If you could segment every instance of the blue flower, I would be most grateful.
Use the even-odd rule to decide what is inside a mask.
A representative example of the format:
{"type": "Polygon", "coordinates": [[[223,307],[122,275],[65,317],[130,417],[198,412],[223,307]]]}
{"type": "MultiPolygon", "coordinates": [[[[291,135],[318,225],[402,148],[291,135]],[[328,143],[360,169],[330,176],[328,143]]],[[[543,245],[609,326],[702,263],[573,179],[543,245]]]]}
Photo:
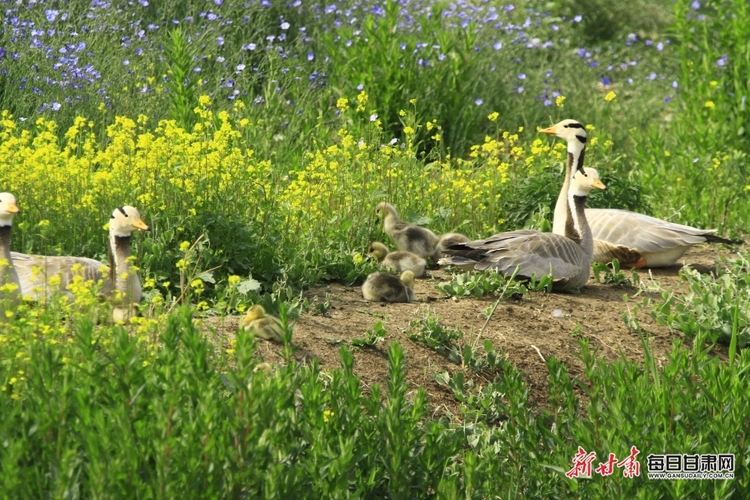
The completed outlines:
{"type": "Polygon", "coordinates": [[[522,73],[518,74],[517,78],[521,80],[527,79],[526,78],[526,77],[525,73],[522,73]]]}
{"type": "Polygon", "coordinates": [[[311,50],[307,55],[307,60],[309,61],[313,61],[314,59],[314,54],[311,50]]]}
{"type": "Polygon", "coordinates": [[[45,9],[45,14],[47,21],[51,23],[54,22],[59,14],[58,10],[47,9],[46,11],[45,9]]]}
{"type": "Polygon", "coordinates": [[[502,42],[498,42],[500,41],[496,42],[495,42],[493,46],[494,50],[498,50],[502,49],[503,45],[502,42]]]}
{"type": "Polygon", "coordinates": [[[573,18],[573,22],[578,23],[582,21],[582,17],[581,15],[577,15],[573,18]]]}
{"type": "Polygon", "coordinates": [[[475,101],[475,105],[479,106],[483,104],[483,99],[479,98],[478,97],[475,101]]]}
{"type": "Polygon", "coordinates": [[[699,1],[697,0],[696,0],[692,2],[691,7],[693,10],[697,10],[700,9],[701,5],[699,1]]]}

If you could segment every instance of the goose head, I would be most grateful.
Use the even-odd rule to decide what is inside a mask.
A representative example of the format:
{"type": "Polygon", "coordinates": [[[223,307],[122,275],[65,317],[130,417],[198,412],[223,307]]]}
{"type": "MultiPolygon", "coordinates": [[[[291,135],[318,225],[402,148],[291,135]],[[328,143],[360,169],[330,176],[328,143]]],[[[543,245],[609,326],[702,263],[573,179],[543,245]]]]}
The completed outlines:
{"type": "Polygon", "coordinates": [[[143,221],[137,209],[131,206],[122,206],[115,209],[112,213],[109,226],[110,234],[121,237],[129,237],[134,230],[149,230],[148,226],[143,221]]]}
{"type": "Polygon", "coordinates": [[[241,319],[240,324],[240,328],[244,328],[248,325],[257,320],[262,319],[266,317],[266,312],[263,306],[259,304],[255,304],[248,310],[245,316],[241,319]]]}
{"type": "Polygon", "coordinates": [[[368,255],[374,258],[380,262],[386,257],[389,252],[387,247],[383,244],[379,242],[373,242],[368,249],[368,255]]]}
{"type": "Polygon", "coordinates": [[[410,290],[414,288],[415,280],[415,273],[410,270],[408,270],[403,272],[400,276],[400,281],[410,290]]]}
{"type": "Polygon", "coordinates": [[[579,171],[574,172],[571,178],[571,183],[569,193],[574,196],[579,196],[583,197],[588,195],[591,189],[597,189],[606,190],[606,186],[601,182],[597,169],[585,167],[583,172],[579,171]]]}
{"type": "Polygon", "coordinates": [[[15,196],[10,193],[4,192],[0,194],[0,226],[8,226],[12,225],[13,216],[19,212],[19,209],[17,205],[15,196]]]}
{"type": "Polygon", "coordinates": [[[386,216],[391,215],[398,218],[398,214],[394,206],[386,202],[379,202],[376,208],[376,212],[379,217],[384,219],[386,216]]]}
{"type": "MultiPolygon", "coordinates": [[[[570,119],[565,119],[550,127],[540,130],[540,133],[551,135],[564,139],[567,143],[567,150],[577,158],[585,148],[587,140],[587,135],[585,127],[578,121],[570,119]]],[[[582,171],[579,167],[578,171],[582,171]]]]}

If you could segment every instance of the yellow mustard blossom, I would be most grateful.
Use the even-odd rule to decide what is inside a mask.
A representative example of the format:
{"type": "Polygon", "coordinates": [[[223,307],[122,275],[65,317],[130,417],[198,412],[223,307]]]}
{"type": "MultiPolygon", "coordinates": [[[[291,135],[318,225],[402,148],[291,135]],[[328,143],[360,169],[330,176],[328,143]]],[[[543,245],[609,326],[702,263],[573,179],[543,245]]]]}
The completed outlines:
{"type": "Polygon", "coordinates": [[[605,101],[610,102],[615,100],[616,96],[616,95],[614,91],[610,91],[604,96],[605,101]]]}
{"type": "Polygon", "coordinates": [[[564,103],[566,99],[566,97],[567,96],[561,95],[555,99],[555,103],[557,107],[562,108],[564,107],[564,103]]]}

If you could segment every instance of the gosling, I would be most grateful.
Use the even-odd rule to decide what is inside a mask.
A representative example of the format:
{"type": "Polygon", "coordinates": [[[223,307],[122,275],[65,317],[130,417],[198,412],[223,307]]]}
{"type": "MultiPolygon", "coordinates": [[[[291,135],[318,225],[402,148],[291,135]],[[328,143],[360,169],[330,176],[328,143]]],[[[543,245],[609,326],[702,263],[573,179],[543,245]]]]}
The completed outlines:
{"type": "Polygon", "coordinates": [[[439,256],[443,257],[444,251],[454,245],[465,243],[471,241],[468,237],[460,233],[445,233],[439,237],[436,246],[436,250],[439,256]]]}
{"type": "Polygon", "coordinates": [[[377,205],[376,212],[383,221],[386,234],[391,238],[398,250],[410,252],[420,257],[425,258],[437,257],[436,246],[438,238],[431,230],[412,224],[405,222],[400,219],[397,211],[390,203],[382,202],[377,205]]]}
{"type": "Polygon", "coordinates": [[[401,273],[408,270],[413,272],[416,277],[422,276],[426,268],[426,260],[410,252],[404,251],[400,251],[389,252],[388,248],[383,244],[379,242],[373,242],[368,249],[368,254],[377,259],[382,268],[401,273]]]}
{"type": "Polygon", "coordinates": [[[362,292],[365,299],[374,302],[404,302],[408,303],[414,301],[414,284],[415,276],[412,271],[408,270],[403,272],[399,278],[388,273],[378,272],[369,275],[362,286],[362,292]]]}
{"type": "Polygon", "coordinates": [[[281,321],[277,318],[267,314],[263,306],[258,304],[252,306],[241,320],[239,326],[241,330],[253,332],[256,337],[275,342],[283,343],[283,330],[281,321]]]}

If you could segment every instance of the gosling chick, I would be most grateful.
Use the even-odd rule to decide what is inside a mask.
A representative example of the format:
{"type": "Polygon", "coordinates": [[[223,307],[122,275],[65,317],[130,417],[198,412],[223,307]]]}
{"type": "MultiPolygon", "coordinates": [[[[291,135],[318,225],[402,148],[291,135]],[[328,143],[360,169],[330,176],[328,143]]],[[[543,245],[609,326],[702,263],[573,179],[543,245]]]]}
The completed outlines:
{"type": "Polygon", "coordinates": [[[398,250],[411,252],[422,258],[426,258],[437,257],[436,246],[439,238],[429,229],[405,222],[401,220],[395,208],[390,203],[382,202],[377,205],[376,210],[377,214],[382,218],[384,225],[384,230],[394,243],[398,250]]]}
{"type": "Polygon", "coordinates": [[[369,275],[362,286],[362,292],[365,299],[369,301],[378,302],[414,302],[414,291],[413,291],[415,276],[412,271],[408,270],[403,272],[399,278],[388,273],[378,272],[369,275]]]}
{"type": "Polygon", "coordinates": [[[443,253],[446,249],[451,247],[451,246],[471,241],[468,237],[460,233],[445,233],[439,237],[436,247],[437,252],[440,256],[444,256],[443,253]]]}
{"type": "Polygon", "coordinates": [[[252,332],[258,337],[275,342],[283,342],[283,330],[281,321],[277,318],[266,314],[264,307],[260,303],[252,306],[241,320],[239,326],[241,330],[252,332]]]}
{"type": "Polygon", "coordinates": [[[377,259],[382,267],[400,273],[410,270],[418,277],[424,274],[426,266],[426,260],[410,252],[404,251],[399,251],[389,252],[388,248],[383,244],[379,242],[373,242],[368,249],[368,254],[377,259]]]}

